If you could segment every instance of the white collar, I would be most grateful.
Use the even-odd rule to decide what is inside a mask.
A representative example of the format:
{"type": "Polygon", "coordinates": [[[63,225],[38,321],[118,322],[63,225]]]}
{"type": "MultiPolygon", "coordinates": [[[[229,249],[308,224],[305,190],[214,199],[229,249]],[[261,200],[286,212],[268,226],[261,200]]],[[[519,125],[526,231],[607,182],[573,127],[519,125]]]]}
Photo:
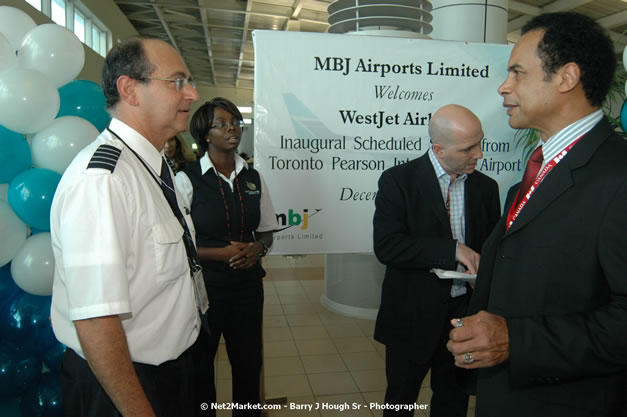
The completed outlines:
{"type": "MultiPolygon", "coordinates": [[[[217,175],[217,171],[212,161],[209,157],[207,152],[201,157],[200,161],[201,175],[203,175],[212,168],[217,175]]],[[[240,156],[236,153],[234,156],[235,162],[235,174],[236,176],[240,173],[243,168],[248,168],[247,162],[240,156]]]]}
{"type": "Polygon", "coordinates": [[[161,168],[163,159],[162,156],[162,151],[157,150],[151,142],[127,124],[113,117],[109,125],[109,130],[111,131],[126,143],[127,146],[135,152],[159,175],[161,168]]]}

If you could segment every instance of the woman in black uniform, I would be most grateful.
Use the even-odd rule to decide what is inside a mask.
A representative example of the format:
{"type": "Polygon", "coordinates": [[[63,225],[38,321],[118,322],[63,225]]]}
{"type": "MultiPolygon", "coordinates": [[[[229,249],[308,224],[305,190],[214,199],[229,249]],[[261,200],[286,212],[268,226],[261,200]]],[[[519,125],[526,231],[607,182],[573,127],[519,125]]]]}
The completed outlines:
{"type": "MultiPolygon", "coordinates": [[[[259,262],[273,242],[272,232],[276,227],[276,218],[267,188],[260,174],[236,153],[241,139],[243,125],[241,113],[233,103],[223,98],[215,98],[199,108],[190,121],[190,131],[200,149],[207,151],[199,160],[188,166],[177,175],[177,185],[190,209],[196,232],[196,240],[209,300],[208,320],[211,333],[208,343],[208,356],[199,361],[209,361],[212,368],[220,337],[224,337],[232,370],[233,402],[242,405],[260,403],[260,372],[262,364],[262,327],[263,293],[262,279],[266,273],[259,262]]],[[[234,410],[233,415],[261,415],[260,410],[234,410]]],[[[209,394],[215,400],[215,387],[211,368],[209,394]]]]}

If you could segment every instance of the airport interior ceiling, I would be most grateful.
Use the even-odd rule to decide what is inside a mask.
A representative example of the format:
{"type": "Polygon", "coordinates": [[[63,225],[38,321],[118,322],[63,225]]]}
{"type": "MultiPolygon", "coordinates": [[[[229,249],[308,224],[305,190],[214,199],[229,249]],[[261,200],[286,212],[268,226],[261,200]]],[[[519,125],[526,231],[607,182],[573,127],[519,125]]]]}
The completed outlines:
{"type": "MultiPolygon", "coordinates": [[[[172,44],[182,55],[193,76],[200,85],[249,89],[254,89],[254,52],[251,32],[258,29],[271,30],[313,32],[326,33],[329,27],[327,10],[334,0],[114,0],[141,35],[161,38],[172,44]]],[[[585,14],[593,18],[609,31],[620,54],[627,43],[627,0],[509,0],[507,41],[514,43],[518,38],[520,28],[533,16],[546,12],[573,11],[585,14]]],[[[425,0],[362,0],[361,3],[418,3],[425,0]]],[[[289,50],[285,57],[289,60],[289,50]]]]}

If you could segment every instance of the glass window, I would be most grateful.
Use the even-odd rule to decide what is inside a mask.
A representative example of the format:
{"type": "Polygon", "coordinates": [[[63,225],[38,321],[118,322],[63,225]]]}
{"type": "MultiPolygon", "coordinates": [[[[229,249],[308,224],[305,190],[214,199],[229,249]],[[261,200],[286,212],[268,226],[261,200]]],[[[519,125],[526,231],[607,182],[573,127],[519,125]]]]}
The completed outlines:
{"type": "Polygon", "coordinates": [[[81,42],[85,43],[85,18],[82,14],[75,10],[74,15],[74,32],[76,35],[81,41],[81,42]]]}
{"type": "Polygon", "coordinates": [[[64,0],[51,0],[51,19],[56,23],[62,26],[66,26],[65,2],[64,0]]]}
{"type": "Polygon", "coordinates": [[[100,32],[96,26],[92,24],[92,47],[95,51],[99,51],[100,49],[100,32]]]}
{"type": "Polygon", "coordinates": [[[97,27],[96,25],[92,24],[92,48],[101,55],[104,56],[106,55],[106,34],[97,27]]]}
{"type": "Polygon", "coordinates": [[[29,4],[38,10],[41,11],[41,0],[26,0],[29,4]]]}
{"type": "Polygon", "coordinates": [[[24,0],[52,19],[52,21],[73,31],[78,38],[82,42],[104,57],[106,56],[108,40],[110,32],[104,24],[98,20],[96,16],[79,0],[24,0]]]}

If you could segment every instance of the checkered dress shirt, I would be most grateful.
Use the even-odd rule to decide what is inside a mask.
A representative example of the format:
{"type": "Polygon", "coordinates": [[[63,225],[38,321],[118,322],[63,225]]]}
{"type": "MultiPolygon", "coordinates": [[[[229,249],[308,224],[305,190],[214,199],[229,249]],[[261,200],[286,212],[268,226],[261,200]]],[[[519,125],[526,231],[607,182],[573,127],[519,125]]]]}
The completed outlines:
{"type": "MultiPolygon", "coordinates": [[[[451,177],[442,167],[436,157],[431,147],[428,152],[430,160],[433,166],[440,188],[445,206],[448,204],[449,217],[453,238],[462,243],[465,243],[465,209],[464,205],[465,195],[465,190],[464,183],[467,178],[467,174],[459,175],[451,184],[451,177]]],[[[465,283],[459,280],[454,280],[451,290],[451,296],[454,297],[465,294],[467,290],[465,283]]],[[[464,271],[463,265],[458,264],[458,271],[464,271]]]]}

